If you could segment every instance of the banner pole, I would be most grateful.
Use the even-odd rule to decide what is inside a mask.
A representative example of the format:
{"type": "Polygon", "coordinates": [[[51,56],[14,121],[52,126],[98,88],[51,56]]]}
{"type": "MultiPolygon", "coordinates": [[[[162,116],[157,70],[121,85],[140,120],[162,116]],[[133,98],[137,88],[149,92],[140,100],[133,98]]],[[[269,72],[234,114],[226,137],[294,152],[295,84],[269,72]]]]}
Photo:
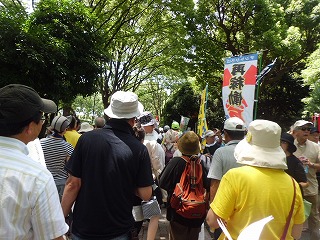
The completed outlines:
{"type": "Polygon", "coordinates": [[[259,56],[259,69],[256,79],[256,90],[254,103],[255,105],[254,110],[254,114],[253,119],[254,121],[257,117],[258,103],[259,96],[260,84],[260,79],[258,79],[258,77],[261,71],[262,65],[262,54],[260,58],[259,56]]]}

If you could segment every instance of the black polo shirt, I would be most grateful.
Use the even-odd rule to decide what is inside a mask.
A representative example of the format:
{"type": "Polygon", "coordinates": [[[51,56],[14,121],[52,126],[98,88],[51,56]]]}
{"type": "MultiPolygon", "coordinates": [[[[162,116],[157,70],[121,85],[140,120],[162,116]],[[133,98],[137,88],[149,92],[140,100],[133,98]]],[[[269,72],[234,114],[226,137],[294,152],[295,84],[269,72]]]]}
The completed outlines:
{"type": "Polygon", "coordinates": [[[74,210],[72,231],[76,236],[86,239],[110,239],[127,233],[133,225],[134,221],[132,214],[132,210],[134,193],[136,188],[150,186],[153,184],[150,161],[148,152],[145,146],[134,137],[132,128],[126,121],[114,119],[111,119],[104,128],[91,131],[81,136],[71,157],[66,166],[66,170],[72,175],[81,179],[81,188],[76,200],[74,210]]]}

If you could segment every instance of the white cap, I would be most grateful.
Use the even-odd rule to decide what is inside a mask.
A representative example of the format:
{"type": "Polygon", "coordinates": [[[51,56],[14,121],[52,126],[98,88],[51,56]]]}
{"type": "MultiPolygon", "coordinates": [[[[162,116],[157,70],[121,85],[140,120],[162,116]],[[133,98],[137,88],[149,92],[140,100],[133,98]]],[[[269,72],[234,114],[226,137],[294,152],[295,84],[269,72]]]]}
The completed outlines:
{"type": "Polygon", "coordinates": [[[300,127],[306,125],[313,125],[313,123],[305,120],[299,120],[295,122],[293,126],[293,130],[294,130],[298,127],[300,127]]]}
{"type": "Polygon", "coordinates": [[[237,117],[231,117],[227,119],[224,124],[224,128],[225,130],[234,131],[244,131],[246,130],[244,122],[239,118],[237,117]]]}

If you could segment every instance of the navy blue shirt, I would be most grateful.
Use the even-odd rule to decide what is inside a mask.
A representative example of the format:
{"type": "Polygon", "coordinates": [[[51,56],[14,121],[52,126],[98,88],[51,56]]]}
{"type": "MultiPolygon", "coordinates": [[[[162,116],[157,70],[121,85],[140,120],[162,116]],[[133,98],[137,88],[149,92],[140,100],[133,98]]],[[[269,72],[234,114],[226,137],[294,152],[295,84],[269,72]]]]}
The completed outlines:
{"type": "Polygon", "coordinates": [[[81,187],[76,200],[74,210],[72,231],[76,236],[86,239],[111,239],[129,232],[134,223],[132,212],[134,193],[136,188],[151,186],[153,182],[151,170],[151,166],[148,152],[145,146],[135,138],[132,128],[127,122],[123,120],[111,119],[104,128],[91,131],[81,136],[71,157],[66,166],[66,170],[72,175],[81,179],[81,187]]]}

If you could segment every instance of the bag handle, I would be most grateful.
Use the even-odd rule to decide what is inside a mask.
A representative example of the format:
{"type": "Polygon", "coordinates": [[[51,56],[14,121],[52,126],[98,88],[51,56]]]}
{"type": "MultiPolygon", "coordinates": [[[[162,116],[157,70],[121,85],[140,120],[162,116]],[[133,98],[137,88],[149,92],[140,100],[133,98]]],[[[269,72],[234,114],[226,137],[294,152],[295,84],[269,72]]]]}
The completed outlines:
{"type": "Polygon", "coordinates": [[[291,177],[293,183],[294,189],[294,193],[292,202],[290,211],[286,221],[286,223],[283,233],[281,237],[281,240],[285,240],[286,238],[286,237],[288,230],[290,222],[290,221],[292,217],[294,206],[296,194],[296,189],[294,181],[295,180],[291,177]]]}

